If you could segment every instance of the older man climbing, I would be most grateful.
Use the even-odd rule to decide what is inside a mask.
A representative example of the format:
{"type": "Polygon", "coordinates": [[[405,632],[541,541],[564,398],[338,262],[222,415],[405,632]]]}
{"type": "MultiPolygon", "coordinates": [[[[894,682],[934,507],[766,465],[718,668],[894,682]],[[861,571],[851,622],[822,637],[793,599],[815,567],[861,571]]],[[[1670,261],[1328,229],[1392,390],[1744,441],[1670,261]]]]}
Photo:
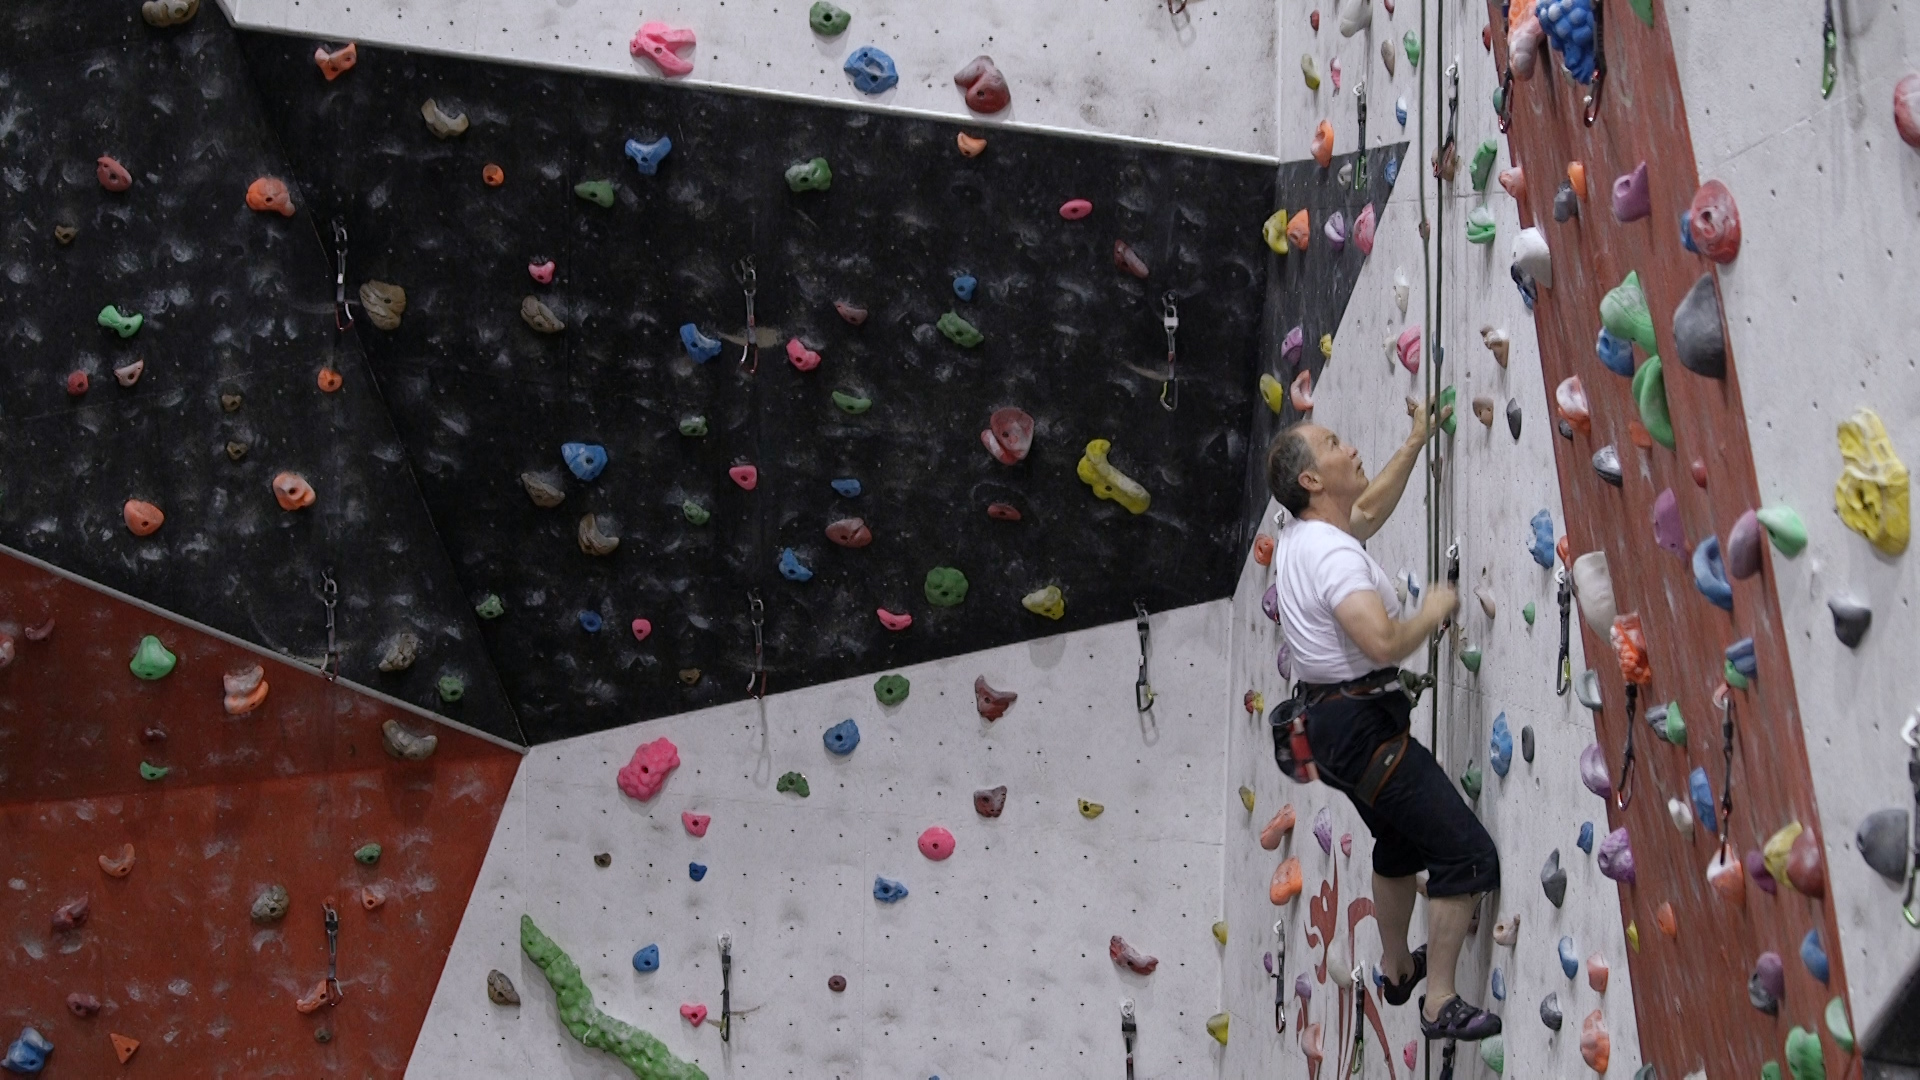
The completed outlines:
{"type": "MultiPolygon", "coordinates": [[[[1427,748],[1410,738],[1411,699],[1402,689],[1396,664],[1428,641],[1459,605],[1454,589],[1430,583],[1417,610],[1405,619],[1391,578],[1362,546],[1395,510],[1426,439],[1430,408],[1409,403],[1412,430],[1377,478],[1369,481],[1358,450],[1325,427],[1303,421],[1281,430],[1268,449],[1265,468],[1271,493],[1295,520],[1277,539],[1273,562],[1280,621],[1292,658],[1296,708],[1304,705],[1304,740],[1319,778],[1347,795],[1373,835],[1373,900],[1382,946],[1383,996],[1390,1005],[1405,1004],[1424,977],[1429,991],[1421,999],[1423,1032],[1428,1039],[1480,1040],[1501,1032],[1501,1019],[1466,1002],[1455,992],[1455,967],[1480,894],[1498,887],[1501,872],[1494,843],[1427,748]],[[1427,943],[1410,954],[1407,938],[1421,871],[1427,872],[1427,943]]],[[[1276,753],[1284,766],[1297,744],[1280,715],[1275,723],[1276,753]]]]}

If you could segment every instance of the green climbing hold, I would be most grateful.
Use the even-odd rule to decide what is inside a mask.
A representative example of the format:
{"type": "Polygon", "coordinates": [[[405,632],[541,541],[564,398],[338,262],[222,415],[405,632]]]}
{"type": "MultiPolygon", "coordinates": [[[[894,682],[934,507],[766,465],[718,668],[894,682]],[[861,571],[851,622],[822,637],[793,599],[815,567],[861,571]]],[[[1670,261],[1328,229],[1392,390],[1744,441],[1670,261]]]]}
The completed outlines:
{"type": "Polygon", "coordinates": [[[1499,1035],[1483,1040],[1480,1044],[1480,1055],[1487,1068],[1496,1074],[1503,1074],[1505,1061],[1504,1044],[1503,1040],[1499,1035]]]}
{"type": "Polygon", "coordinates": [[[786,170],[785,175],[786,183],[793,192],[825,191],[830,188],[833,175],[826,158],[816,157],[809,161],[795,165],[786,170]]]}
{"type": "Polygon", "coordinates": [[[1785,504],[1776,504],[1756,511],[1756,517],[1766,530],[1775,548],[1788,557],[1798,556],[1807,546],[1807,534],[1805,524],[1793,508],[1785,504]]]}
{"type": "Polygon", "coordinates": [[[1481,649],[1476,646],[1469,646],[1459,654],[1460,663],[1470,672],[1475,673],[1479,671],[1483,656],[1481,649]]]}
{"type": "Polygon", "coordinates": [[[1635,15],[1646,27],[1653,27],[1653,17],[1652,0],[1630,0],[1630,5],[1635,15]]]}
{"type": "Polygon", "coordinates": [[[143,325],[144,317],[137,313],[126,315],[121,314],[115,306],[109,305],[101,310],[98,316],[98,324],[114,331],[122,338],[129,338],[135,335],[143,325]]]}
{"type": "Polygon", "coordinates": [[[982,334],[966,320],[951,311],[941,316],[937,323],[938,329],[953,342],[963,347],[971,348],[981,343],[984,339],[982,334]]]}
{"type": "Polygon", "coordinates": [[[1484,779],[1482,770],[1476,765],[1470,763],[1469,767],[1461,774],[1459,781],[1462,789],[1470,800],[1477,802],[1482,792],[1484,779]]]}
{"type": "Polygon", "coordinates": [[[836,406],[846,413],[853,415],[858,415],[866,412],[873,406],[870,398],[836,390],[832,394],[832,398],[836,406]]]}
{"type": "Polygon", "coordinates": [[[1415,67],[1419,67],[1422,51],[1420,39],[1414,31],[1409,30],[1402,39],[1406,55],[1410,64],[1415,67]]]}
{"type": "Polygon", "coordinates": [[[810,796],[810,786],[805,776],[797,771],[789,771],[777,779],[776,786],[776,791],[780,793],[794,793],[803,799],[810,796]]]}
{"type": "Polygon", "coordinates": [[[488,620],[499,618],[505,613],[504,603],[497,594],[489,593],[475,606],[475,612],[481,619],[488,620]]]}
{"type": "Polygon", "coordinates": [[[1669,412],[1660,356],[1653,354],[1641,365],[1632,378],[1632,389],[1640,414],[1642,423],[1655,441],[1669,450],[1676,449],[1675,436],[1669,412]]]}
{"type": "Polygon", "coordinates": [[[1487,139],[1481,143],[1475,153],[1470,166],[1470,176],[1473,190],[1479,191],[1487,190],[1498,150],[1498,145],[1493,139],[1487,139]]]}
{"type": "Polygon", "coordinates": [[[608,1052],[627,1066],[638,1080],[707,1080],[707,1074],[697,1066],[674,1057],[660,1041],[645,1031],[604,1014],[597,1006],[576,962],[560,947],[540,931],[529,916],[521,916],[521,945],[526,955],[542,971],[556,995],[559,1016],[569,1033],[587,1048],[608,1052]]]}
{"type": "Polygon", "coordinates": [[[460,701],[464,694],[464,681],[457,676],[449,675],[439,678],[436,687],[439,696],[444,703],[450,704],[460,701]]]}
{"type": "Polygon", "coordinates": [[[1492,243],[1497,233],[1497,222],[1490,208],[1484,205],[1475,208],[1466,218],[1466,237],[1470,243],[1478,245],[1488,245],[1492,243]]]}
{"type": "Polygon", "coordinates": [[[816,33],[830,37],[839,35],[848,29],[852,18],[851,14],[824,0],[819,0],[811,6],[809,13],[809,23],[816,33]]]}
{"type": "Polygon", "coordinates": [[[156,781],[162,779],[170,772],[170,768],[158,766],[142,761],[139,767],[140,774],[143,780],[150,781],[156,781]]]}
{"type": "Polygon", "coordinates": [[[1524,621],[1530,627],[1534,625],[1537,617],[1537,610],[1534,602],[1530,601],[1523,606],[1521,613],[1524,621]]]}
{"type": "Polygon", "coordinates": [[[910,690],[910,682],[906,677],[895,674],[880,676],[874,684],[874,691],[877,699],[884,705],[890,706],[897,705],[908,697],[910,690]]]}
{"type": "Polygon", "coordinates": [[[1855,1046],[1855,1039],[1848,1020],[1845,1002],[1840,996],[1834,996],[1825,1008],[1825,1021],[1829,1031],[1842,1051],[1851,1054],[1855,1046]]]}
{"type": "Polygon", "coordinates": [[[1601,301],[1600,310],[1603,326],[1616,338],[1638,344],[1647,355],[1656,353],[1656,342],[1652,318],[1636,271],[1631,271],[1621,284],[1606,294],[1601,301]]]}
{"type": "Polygon", "coordinates": [[[1662,738],[1670,744],[1683,747],[1687,745],[1687,727],[1677,700],[1668,704],[1665,716],[1659,732],[1662,738]]]}
{"type": "Polygon", "coordinates": [[[1490,100],[1497,115],[1505,112],[1505,90],[1497,86],[1492,92],[1490,100]]]}
{"type": "Polygon", "coordinates": [[[682,512],[687,521],[696,526],[702,526],[708,523],[711,517],[711,512],[693,500],[687,498],[682,505],[682,512]]]}
{"type": "Polygon", "coordinates": [[[1770,1060],[1762,1065],[1760,1072],[1761,1080],[1782,1080],[1782,1070],[1778,1061],[1770,1060]]]}
{"type": "Polygon", "coordinates": [[[1217,1013],[1206,1021],[1206,1028],[1209,1034],[1221,1045],[1226,1045],[1228,1040],[1230,1013],[1217,1013]]]}
{"type": "Polygon", "coordinates": [[[698,415],[681,419],[678,428],[681,435],[688,437],[703,437],[708,434],[708,422],[704,416],[698,415]]]}
{"type": "Polygon", "coordinates": [[[1785,1044],[1788,1070],[1793,1080],[1826,1080],[1826,1074],[1820,1041],[1817,1035],[1796,1025],[1790,1031],[1785,1044]]]}
{"type": "Polygon", "coordinates": [[[379,862],[382,855],[382,846],[377,843],[368,843],[355,850],[354,857],[360,863],[370,866],[375,865],[379,862]]]}
{"type": "Polygon", "coordinates": [[[611,208],[615,200],[613,184],[607,180],[585,181],[576,185],[573,190],[578,197],[604,208],[611,208]]]}
{"type": "Polygon", "coordinates": [[[1748,687],[1749,683],[1748,679],[1739,672],[1733,665],[1731,661],[1723,661],[1723,677],[1728,686],[1733,689],[1744,689],[1748,687]]]}
{"type": "Polygon", "coordinates": [[[177,657],[167,649],[156,636],[148,635],[142,638],[129,665],[131,672],[138,678],[145,681],[156,681],[168,675],[176,667],[177,657]]]}
{"type": "Polygon", "coordinates": [[[1442,418],[1439,425],[1449,437],[1455,434],[1458,426],[1457,405],[1457,390],[1452,384],[1442,389],[1438,397],[1436,411],[1442,418]]]}
{"type": "Polygon", "coordinates": [[[924,589],[928,601],[936,606],[949,607],[961,603],[967,595],[969,584],[963,573],[956,568],[946,567],[934,567],[927,572],[924,589]]]}

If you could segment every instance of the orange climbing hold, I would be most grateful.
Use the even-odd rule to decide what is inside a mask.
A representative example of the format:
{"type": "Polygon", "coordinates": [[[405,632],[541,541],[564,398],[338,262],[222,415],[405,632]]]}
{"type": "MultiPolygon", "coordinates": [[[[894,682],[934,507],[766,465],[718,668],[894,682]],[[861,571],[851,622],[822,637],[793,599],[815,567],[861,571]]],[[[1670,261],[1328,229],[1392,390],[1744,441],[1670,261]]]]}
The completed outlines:
{"type": "Polygon", "coordinates": [[[1606,960],[1601,954],[1596,952],[1588,957],[1586,964],[1589,985],[1597,993],[1604,994],[1609,983],[1610,975],[1610,968],[1606,960]]]}
{"type": "Polygon", "coordinates": [[[1611,642],[1618,656],[1623,677],[1626,681],[1644,686],[1650,685],[1651,679],[1650,665],[1641,618],[1637,612],[1615,616],[1610,632],[1611,642]]]}
{"type": "Polygon", "coordinates": [[[979,156],[988,147],[986,138],[972,136],[964,132],[959,132],[956,136],[956,142],[960,153],[965,157],[972,158],[979,156]]]}
{"type": "Polygon", "coordinates": [[[230,715],[244,715],[258,708],[265,700],[269,691],[269,685],[264,676],[264,667],[256,664],[242,671],[223,675],[224,709],[230,715]]]}
{"type": "Polygon", "coordinates": [[[141,1045],[138,1040],[116,1033],[110,1033],[109,1037],[117,1057],[120,1063],[126,1064],[141,1045]]]}
{"type": "Polygon", "coordinates": [[[1284,838],[1292,832],[1296,824],[1295,808],[1289,803],[1283,805],[1262,830],[1259,843],[1264,850],[1276,850],[1284,838]]]}
{"type": "Polygon", "coordinates": [[[1677,938],[1677,919],[1670,902],[1662,902],[1656,911],[1655,918],[1657,927],[1669,938],[1677,938]]]}
{"type": "Polygon", "coordinates": [[[261,177],[250,184],[245,195],[248,207],[259,212],[273,212],[290,218],[295,212],[289,190],[284,182],[270,177],[261,177]]]}
{"type": "Polygon", "coordinates": [[[303,1014],[309,1014],[334,1001],[328,981],[322,977],[308,994],[296,1000],[296,1009],[303,1014]]]}
{"type": "Polygon", "coordinates": [[[1583,1020],[1580,1042],[1581,1054],[1587,1065],[1597,1073],[1606,1073],[1610,1060],[1610,1037],[1604,1026],[1601,1010],[1595,1010],[1583,1020]]]}
{"type": "Polygon", "coordinates": [[[1276,906],[1284,905],[1299,897],[1303,888],[1302,868],[1297,857],[1289,857],[1277,867],[1270,882],[1269,897],[1271,903],[1276,906]]]}
{"type": "Polygon", "coordinates": [[[1707,867],[1707,878],[1709,883],[1726,903],[1735,908],[1741,907],[1744,902],[1744,889],[1745,875],[1742,860],[1727,848],[1723,847],[1716,854],[1707,867]]]}
{"type": "Polygon", "coordinates": [[[1629,441],[1638,448],[1650,450],[1653,445],[1653,439],[1651,434],[1645,426],[1638,420],[1631,420],[1628,424],[1629,441]]]}
{"type": "Polygon", "coordinates": [[[485,185],[491,187],[498,187],[504,184],[505,177],[504,172],[498,164],[488,163],[483,167],[482,178],[485,185]]]}
{"type": "Polygon", "coordinates": [[[125,843],[118,855],[98,855],[98,863],[104,873],[110,877],[118,879],[127,877],[134,867],[136,860],[135,847],[130,843],[125,843]]]}
{"type": "Polygon", "coordinates": [[[315,500],[315,492],[308,482],[296,472],[281,472],[274,477],[272,484],[275,496],[282,509],[290,511],[301,509],[312,504],[315,500]]]}
{"type": "Polygon", "coordinates": [[[1286,230],[1287,240],[1293,248],[1304,251],[1309,247],[1311,229],[1308,209],[1301,209],[1289,220],[1286,230]]]}
{"type": "Polygon", "coordinates": [[[330,367],[324,367],[320,370],[317,380],[318,387],[325,393],[334,393],[341,389],[344,381],[340,372],[330,367]]]}
{"type": "Polygon", "coordinates": [[[314,61],[328,82],[333,81],[353,67],[357,61],[357,47],[355,43],[349,43],[343,47],[330,52],[323,46],[317,47],[314,54],[314,61]]]}
{"type": "Polygon", "coordinates": [[[1259,566],[1271,566],[1275,545],[1272,537],[1263,533],[1256,537],[1253,546],[1253,559],[1259,566]]]}
{"type": "Polygon", "coordinates": [[[1568,164],[1567,177],[1570,185],[1577,198],[1585,200],[1587,193],[1586,171],[1583,163],[1579,161],[1574,161],[1568,164]]]}
{"type": "Polygon", "coordinates": [[[159,529],[164,522],[165,514],[152,503],[130,498],[123,506],[123,515],[126,525],[133,534],[140,537],[149,536],[159,529]]]}
{"type": "Polygon", "coordinates": [[[364,909],[368,911],[376,910],[385,904],[386,898],[384,894],[369,886],[362,886],[360,900],[364,909]]]}
{"type": "Polygon", "coordinates": [[[1328,121],[1323,120],[1318,123],[1311,145],[1311,155],[1317,164],[1323,168],[1329,167],[1333,153],[1334,141],[1334,129],[1328,121]]]}

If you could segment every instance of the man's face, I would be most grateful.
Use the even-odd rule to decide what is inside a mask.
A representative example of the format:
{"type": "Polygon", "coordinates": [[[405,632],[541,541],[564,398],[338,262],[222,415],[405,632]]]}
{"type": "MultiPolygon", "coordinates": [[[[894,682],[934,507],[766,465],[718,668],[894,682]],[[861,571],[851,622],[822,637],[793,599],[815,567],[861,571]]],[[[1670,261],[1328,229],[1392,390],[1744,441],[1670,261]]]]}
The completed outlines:
{"type": "Polygon", "coordinates": [[[1321,490],[1337,499],[1356,498],[1365,490],[1368,482],[1364,466],[1357,448],[1344,443],[1333,431],[1318,425],[1305,425],[1301,432],[1314,452],[1316,461],[1315,472],[1320,479],[1321,490]]]}

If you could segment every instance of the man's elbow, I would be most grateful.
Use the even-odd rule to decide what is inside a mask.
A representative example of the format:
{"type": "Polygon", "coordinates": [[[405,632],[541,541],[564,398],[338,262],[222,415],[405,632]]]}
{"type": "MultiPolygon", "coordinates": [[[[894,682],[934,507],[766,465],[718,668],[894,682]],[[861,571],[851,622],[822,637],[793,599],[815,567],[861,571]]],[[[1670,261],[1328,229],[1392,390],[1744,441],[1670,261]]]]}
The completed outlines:
{"type": "Polygon", "coordinates": [[[1356,640],[1356,644],[1367,658],[1374,663],[1383,666],[1394,665],[1404,657],[1405,650],[1396,650],[1396,643],[1386,638],[1371,638],[1364,640],[1356,640]]]}

